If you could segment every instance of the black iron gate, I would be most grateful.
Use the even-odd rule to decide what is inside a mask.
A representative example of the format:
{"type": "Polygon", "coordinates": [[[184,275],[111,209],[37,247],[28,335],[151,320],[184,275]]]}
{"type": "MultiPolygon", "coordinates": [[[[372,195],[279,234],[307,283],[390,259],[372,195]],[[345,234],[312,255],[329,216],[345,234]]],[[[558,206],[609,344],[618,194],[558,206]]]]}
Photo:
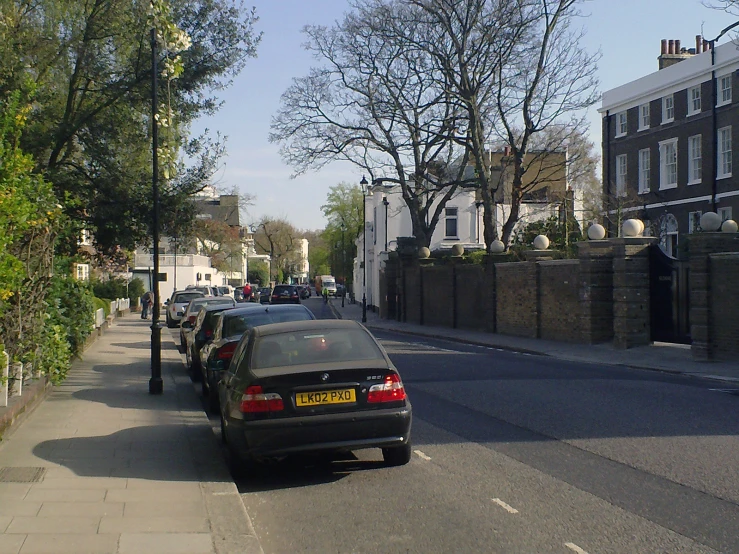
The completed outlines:
{"type": "Polygon", "coordinates": [[[652,245],[650,252],[650,299],[651,341],[691,344],[689,314],[690,306],[689,283],[689,265],[687,261],[682,261],[671,257],[664,253],[658,245],[652,245]]]}

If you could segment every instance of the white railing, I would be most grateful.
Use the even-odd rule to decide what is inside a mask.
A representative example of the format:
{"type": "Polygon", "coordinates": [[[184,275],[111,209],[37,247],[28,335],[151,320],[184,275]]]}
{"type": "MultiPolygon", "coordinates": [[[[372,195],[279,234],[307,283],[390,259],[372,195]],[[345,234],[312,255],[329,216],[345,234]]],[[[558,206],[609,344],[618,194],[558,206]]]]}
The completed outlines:
{"type": "Polygon", "coordinates": [[[103,308],[100,308],[96,310],[95,315],[95,328],[101,328],[105,320],[105,312],[103,308]]]}
{"type": "Polygon", "coordinates": [[[130,299],[128,298],[121,298],[123,299],[118,299],[118,307],[119,311],[130,309],[130,299]]]}
{"type": "MultiPolygon", "coordinates": [[[[176,265],[182,267],[192,267],[196,266],[207,267],[211,267],[211,259],[206,256],[190,254],[188,255],[177,255],[176,260],[176,265]]],[[[136,254],[134,260],[135,268],[142,268],[153,267],[153,256],[149,254],[136,254]]],[[[159,263],[160,267],[173,267],[175,264],[175,255],[159,255],[159,263]]]]}

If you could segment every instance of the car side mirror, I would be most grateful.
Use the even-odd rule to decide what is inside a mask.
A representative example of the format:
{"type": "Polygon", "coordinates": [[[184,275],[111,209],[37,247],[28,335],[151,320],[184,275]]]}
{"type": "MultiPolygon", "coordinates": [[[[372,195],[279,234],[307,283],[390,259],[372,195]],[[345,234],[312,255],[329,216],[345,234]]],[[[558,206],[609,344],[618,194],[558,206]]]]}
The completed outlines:
{"type": "Polygon", "coordinates": [[[188,329],[192,327],[192,325],[189,320],[188,320],[181,322],[181,327],[184,328],[188,329]]]}
{"type": "Polygon", "coordinates": [[[169,300],[166,300],[164,303],[165,306],[168,306],[169,302],[169,300]]]}

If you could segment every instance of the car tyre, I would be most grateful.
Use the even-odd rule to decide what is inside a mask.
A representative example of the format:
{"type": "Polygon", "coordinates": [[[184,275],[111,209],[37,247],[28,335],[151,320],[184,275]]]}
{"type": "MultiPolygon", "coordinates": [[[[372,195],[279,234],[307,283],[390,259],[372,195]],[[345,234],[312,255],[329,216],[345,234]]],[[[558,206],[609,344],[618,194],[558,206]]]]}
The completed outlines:
{"type": "Polygon", "coordinates": [[[224,419],[222,413],[220,416],[221,442],[225,445],[227,444],[227,438],[225,430],[225,424],[224,419]]]}
{"type": "Polygon", "coordinates": [[[209,393],[210,393],[208,385],[206,378],[202,378],[201,381],[201,391],[203,398],[209,398],[209,393]]]}
{"type": "Polygon", "coordinates": [[[395,447],[382,448],[383,459],[386,465],[391,466],[399,466],[406,465],[411,460],[411,445],[410,443],[395,447]]]}
{"type": "Polygon", "coordinates": [[[211,387],[209,391],[208,398],[208,408],[210,413],[213,414],[218,413],[220,408],[220,404],[218,396],[217,391],[214,387],[211,387]]]}

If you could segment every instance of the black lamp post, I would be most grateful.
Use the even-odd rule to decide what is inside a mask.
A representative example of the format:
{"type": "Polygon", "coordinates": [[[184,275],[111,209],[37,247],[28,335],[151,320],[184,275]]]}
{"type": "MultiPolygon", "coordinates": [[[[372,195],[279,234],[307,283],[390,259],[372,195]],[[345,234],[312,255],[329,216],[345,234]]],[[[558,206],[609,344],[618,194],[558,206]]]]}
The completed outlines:
{"type": "Polygon", "coordinates": [[[366,291],[366,246],[367,242],[366,233],[366,201],[365,190],[368,184],[368,182],[364,175],[360,182],[362,189],[363,200],[362,221],[363,252],[363,278],[362,285],[363,289],[362,306],[362,323],[367,323],[366,291]]]}
{"type": "Polygon", "coordinates": [[[387,196],[383,194],[383,202],[385,210],[385,240],[384,251],[387,252],[388,246],[388,208],[389,202],[387,196]]]}
{"type": "Polygon", "coordinates": [[[346,286],[346,277],[345,254],[344,238],[345,232],[345,225],[342,220],[341,229],[341,271],[343,284],[342,301],[342,309],[345,305],[345,300],[347,287],[346,286]]]}
{"type": "Polygon", "coordinates": [[[152,164],[153,230],[153,274],[152,278],[154,298],[152,313],[151,336],[151,377],[149,383],[149,394],[158,395],[163,394],[163,381],[161,375],[161,329],[159,321],[160,312],[159,269],[159,202],[158,179],[158,129],[156,117],[158,112],[157,97],[158,78],[157,59],[157,49],[156,30],[152,27],[151,32],[152,66],[152,146],[153,160],[152,164]]]}

